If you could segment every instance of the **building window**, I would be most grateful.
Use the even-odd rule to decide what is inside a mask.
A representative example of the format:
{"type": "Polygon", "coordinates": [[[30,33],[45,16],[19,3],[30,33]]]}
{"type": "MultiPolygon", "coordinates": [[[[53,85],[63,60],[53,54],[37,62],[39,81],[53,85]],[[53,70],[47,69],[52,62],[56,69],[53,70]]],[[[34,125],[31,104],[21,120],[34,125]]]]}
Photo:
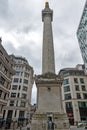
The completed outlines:
{"type": "Polygon", "coordinates": [[[14,81],[12,82],[18,83],[19,78],[18,80],[18,78],[14,78],[14,81]]]}
{"type": "Polygon", "coordinates": [[[0,55],[3,55],[3,53],[0,49],[0,55]]]}
{"type": "Polygon", "coordinates": [[[79,85],[75,85],[75,90],[78,91],[79,91],[79,85]]]}
{"type": "Polygon", "coordinates": [[[63,84],[64,85],[69,84],[69,79],[64,79],[63,84]]]}
{"type": "Polygon", "coordinates": [[[8,64],[9,62],[9,61],[6,56],[5,58],[7,62],[8,64]]]}
{"type": "Polygon", "coordinates": [[[64,92],[66,92],[70,91],[70,86],[65,86],[64,88],[64,92]]]}
{"type": "Polygon", "coordinates": [[[68,102],[64,103],[66,104],[66,110],[68,108],[72,108],[72,102],[68,102]]]}
{"type": "Polygon", "coordinates": [[[81,97],[80,93],[76,93],[76,95],[77,99],[81,99],[81,97]]]}
{"type": "Polygon", "coordinates": [[[0,60],[0,62],[0,67],[2,64],[0,60]]]}
{"type": "Polygon", "coordinates": [[[74,83],[78,83],[78,79],[76,78],[74,78],[74,83]]]}
{"type": "Polygon", "coordinates": [[[86,88],[83,84],[81,87],[83,92],[84,90],[85,92],[86,88]]]}
{"type": "Polygon", "coordinates": [[[16,97],[16,93],[11,93],[11,97],[16,97]]]}
{"type": "Polygon", "coordinates": [[[2,90],[0,90],[0,98],[2,94],[2,90]]]}
{"type": "Polygon", "coordinates": [[[22,83],[22,79],[20,79],[20,83],[22,83]]]}
{"type": "Polygon", "coordinates": [[[80,78],[80,83],[84,83],[84,79],[82,78],[80,78]]]}
{"type": "Polygon", "coordinates": [[[17,95],[18,99],[20,97],[20,93],[18,93],[17,95]]]}
{"type": "Polygon", "coordinates": [[[63,73],[64,77],[66,77],[70,75],[70,73],[69,72],[65,72],[63,73]]]}
{"type": "Polygon", "coordinates": [[[16,74],[16,76],[20,76],[20,72],[16,72],[15,76],[16,74]]]}
{"type": "Polygon", "coordinates": [[[26,91],[27,91],[28,87],[24,86],[23,85],[23,90],[26,91]]]}
{"type": "Polygon", "coordinates": [[[21,66],[16,66],[16,70],[22,70],[24,68],[21,66]]]}
{"type": "Polygon", "coordinates": [[[21,98],[26,99],[27,95],[26,97],[26,94],[22,94],[21,98]]]}
{"type": "Polygon", "coordinates": [[[22,64],[22,60],[18,60],[19,65],[21,62],[22,64]]]}
{"type": "Polygon", "coordinates": [[[28,77],[27,78],[29,77],[29,73],[26,73],[25,71],[24,77],[28,77]]]}
{"type": "Polygon", "coordinates": [[[87,99],[87,93],[84,93],[83,96],[84,99],[87,99]]]}
{"type": "Polygon", "coordinates": [[[19,118],[23,117],[22,118],[25,116],[24,115],[24,111],[20,111],[19,114],[19,118]]]}
{"type": "Polygon", "coordinates": [[[21,87],[19,84],[19,89],[20,91],[21,87]]]}
{"type": "Polygon", "coordinates": [[[23,72],[21,72],[21,77],[23,74],[23,72]]]}
{"type": "Polygon", "coordinates": [[[9,104],[10,106],[14,106],[14,101],[12,99],[9,104]]]}
{"type": "Polygon", "coordinates": [[[6,74],[7,74],[8,71],[6,67],[4,65],[2,68],[3,73],[6,74]]]}
{"type": "Polygon", "coordinates": [[[4,96],[4,101],[6,99],[7,93],[5,93],[4,96]]]}
{"type": "Polygon", "coordinates": [[[24,79],[24,83],[27,84],[28,84],[28,80],[24,79]]]}
{"type": "Polygon", "coordinates": [[[17,85],[13,85],[12,88],[12,90],[17,90],[18,86],[17,85]]]}
{"type": "Polygon", "coordinates": [[[13,110],[8,110],[7,116],[7,120],[8,118],[12,119],[13,114],[13,110]]]}
{"type": "Polygon", "coordinates": [[[87,108],[87,102],[78,102],[79,109],[80,108],[87,108]]]}
{"type": "Polygon", "coordinates": [[[18,106],[18,99],[16,102],[16,106],[18,106]]]}
{"type": "Polygon", "coordinates": [[[0,80],[0,84],[4,85],[5,84],[5,80],[1,75],[0,80]]]}
{"type": "Polygon", "coordinates": [[[67,93],[69,94],[65,94],[65,100],[67,100],[71,99],[71,93],[67,93]]]}
{"type": "Polygon", "coordinates": [[[6,110],[3,110],[3,118],[5,118],[5,116],[6,110]]]}
{"type": "Polygon", "coordinates": [[[15,115],[14,115],[16,118],[17,110],[15,110],[15,111],[15,115]]]}
{"type": "Polygon", "coordinates": [[[20,106],[23,107],[27,106],[26,105],[26,103],[22,101],[21,102],[20,106]]]}
{"type": "Polygon", "coordinates": [[[25,69],[28,73],[30,70],[30,69],[26,67],[25,69]]]}

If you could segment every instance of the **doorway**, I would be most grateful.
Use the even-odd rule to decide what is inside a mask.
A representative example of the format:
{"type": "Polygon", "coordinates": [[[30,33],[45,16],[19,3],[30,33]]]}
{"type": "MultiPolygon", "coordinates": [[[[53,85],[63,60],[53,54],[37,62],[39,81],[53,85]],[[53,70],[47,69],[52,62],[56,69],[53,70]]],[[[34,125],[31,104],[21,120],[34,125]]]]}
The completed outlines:
{"type": "Polygon", "coordinates": [[[48,130],[54,130],[54,126],[53,117],[52,116],[48,116],[48,130]]]}

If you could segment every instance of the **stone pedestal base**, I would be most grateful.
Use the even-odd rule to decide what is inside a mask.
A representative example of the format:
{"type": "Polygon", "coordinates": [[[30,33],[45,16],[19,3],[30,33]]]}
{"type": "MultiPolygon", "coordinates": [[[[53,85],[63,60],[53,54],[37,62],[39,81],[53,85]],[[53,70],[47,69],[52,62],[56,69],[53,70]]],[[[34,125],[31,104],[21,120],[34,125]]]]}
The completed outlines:
{"type": "Polygon", "coordinates": [[[50,113],[52,112],[48,113],[38,113],[36,112],[33,116],[31,126],[31,130],[69,130],[70,126],[69,127],[69,122],[66,114],[65,113],[59,114],[61,113],[50,113]],[[54,127],[50,128],[49,127],[49,123],[48,125],[49,116],[51,118],[54,125],[54,127]]]}

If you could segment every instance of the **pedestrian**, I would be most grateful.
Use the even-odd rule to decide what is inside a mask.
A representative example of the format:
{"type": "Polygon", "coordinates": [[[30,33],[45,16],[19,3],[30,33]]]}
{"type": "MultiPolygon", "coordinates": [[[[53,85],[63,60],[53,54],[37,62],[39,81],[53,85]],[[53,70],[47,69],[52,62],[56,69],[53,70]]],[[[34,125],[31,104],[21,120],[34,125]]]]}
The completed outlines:
{"type": "Polygon", "coordinates": [[[30,130],[30,123],[28,123],[27,126],[27,130],[30,130]]]}

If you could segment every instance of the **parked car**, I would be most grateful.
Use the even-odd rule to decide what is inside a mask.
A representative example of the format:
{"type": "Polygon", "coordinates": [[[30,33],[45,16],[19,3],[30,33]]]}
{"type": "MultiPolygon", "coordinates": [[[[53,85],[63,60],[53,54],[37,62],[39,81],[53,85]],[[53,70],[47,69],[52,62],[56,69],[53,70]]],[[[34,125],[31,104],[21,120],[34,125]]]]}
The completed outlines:
{"type": "Polygon", "coordinates": [[[77,128],[83,127],[83,123],[81,122],[80,121],[77,125],[77,128]]]}
{"type": "Polygon", "coordinates": [[[83,122],[79,122],[77,126],[77,128],[85,128],[86,130],[87,126],[87,121],[81,121],[83,122]]]}

